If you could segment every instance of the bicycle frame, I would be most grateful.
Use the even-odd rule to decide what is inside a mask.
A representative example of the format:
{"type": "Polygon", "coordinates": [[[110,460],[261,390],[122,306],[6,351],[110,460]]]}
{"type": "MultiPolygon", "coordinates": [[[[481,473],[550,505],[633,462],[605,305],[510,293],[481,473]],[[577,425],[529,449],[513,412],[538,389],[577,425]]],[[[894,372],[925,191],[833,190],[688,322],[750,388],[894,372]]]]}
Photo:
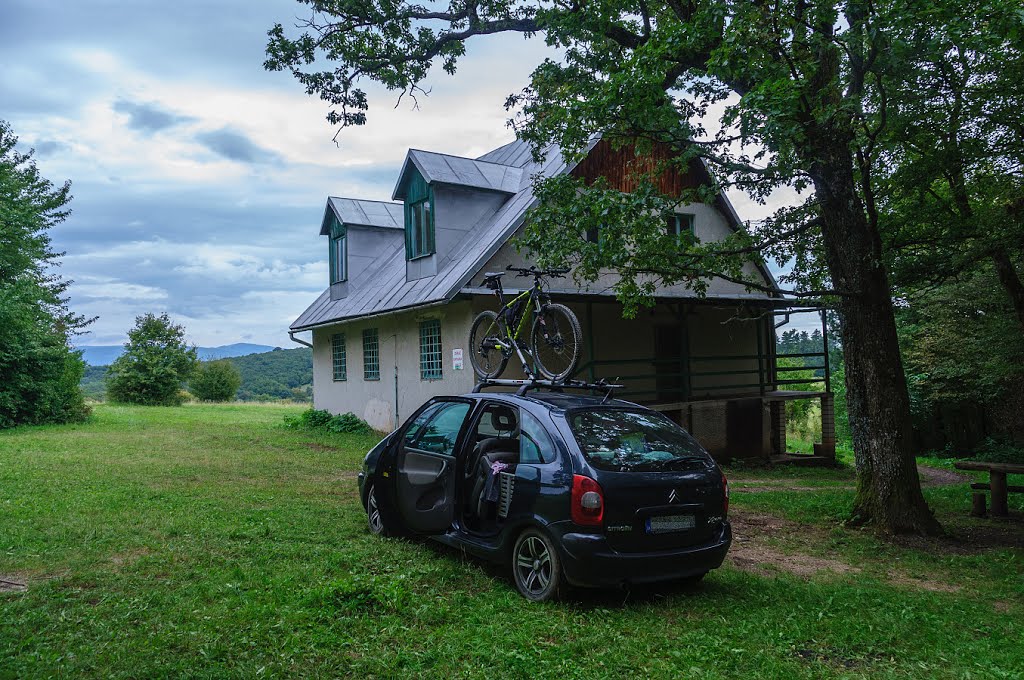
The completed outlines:
{"type": "Polygon", "coordinates": [[[529,326],[528,320],[541,314],[544,294],[538,279],[535,279],[532,287],[523,291],[507,302],[504,297],[501,282],[497,282],[495,293],[500,305],[496,320],[499,332],[495,334],[495,346],[506,355],[511,355],[510,350],[514,350],[521,362],[525,373],[535,378],[535,370],[531,369],[526,357],[534,358],[528,349],[520,347],[520,340],[529,326]],[[517,319],[515,306],[524,301],[517,319]],[[514,334],[508,331],[514,326],[514,334]],[[529,314],[531,308],[533,308],[533,315],[529,314]]]}

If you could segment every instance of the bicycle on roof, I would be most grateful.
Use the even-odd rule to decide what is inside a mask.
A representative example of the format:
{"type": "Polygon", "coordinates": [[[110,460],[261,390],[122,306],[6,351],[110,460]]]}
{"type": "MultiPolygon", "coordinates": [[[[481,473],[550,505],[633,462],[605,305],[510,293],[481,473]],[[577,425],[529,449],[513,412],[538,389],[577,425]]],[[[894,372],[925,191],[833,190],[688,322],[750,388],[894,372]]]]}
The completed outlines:
{"type": "Polygon", "coordinates": [[[495,292],[500,304],[498,312],[487,310],[480,313],[473,321],[469,335],[470,360],[475,372],[483,379],[494,378],[502,373],[513,353],[519,357],[525,374],[536,380],[535,369],[552,381],[564,381],[575,372],[579,359],[582,333],[577,316],[566,306],[552,302],[542,286],[546,278],[564,278],[570,269],[552,269],[540,270],[535,267],[523,268],[508,266],[507,271],[516,272],[517,277],[534,277],[533,285],[506,302],[501,278],[507,272],[487,272],[484,276],[483,284],[495,292]],[[524,338],[529,331],[529,342],[524,338]],[[533,369],[527,357],[533,361],[533,369]]]}

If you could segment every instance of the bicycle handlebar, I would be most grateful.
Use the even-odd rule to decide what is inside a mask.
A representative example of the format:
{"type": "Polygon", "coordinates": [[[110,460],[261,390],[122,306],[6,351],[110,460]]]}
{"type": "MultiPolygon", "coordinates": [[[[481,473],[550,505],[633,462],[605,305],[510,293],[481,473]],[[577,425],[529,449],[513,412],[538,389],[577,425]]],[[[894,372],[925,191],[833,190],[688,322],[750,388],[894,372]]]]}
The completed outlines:
{"type": "Polygon", "coordinates": [[[522,277],[533,276],[537,278],[541,277],[562,278],[571,270],[568,268],[557,268],[544,270],[540,270],[533,266],[527,268],[515,267],[509,264],[505,270],[517,272],[517,277],[522,277]]]}

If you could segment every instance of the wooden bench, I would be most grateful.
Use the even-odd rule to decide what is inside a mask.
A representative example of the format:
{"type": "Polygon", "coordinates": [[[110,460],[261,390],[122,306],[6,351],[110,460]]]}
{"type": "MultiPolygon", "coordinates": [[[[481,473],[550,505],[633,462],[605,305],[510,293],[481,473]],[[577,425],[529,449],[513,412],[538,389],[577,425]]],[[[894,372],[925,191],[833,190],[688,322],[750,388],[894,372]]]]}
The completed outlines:
{"type": "Polygon", "coordinates": [[[1020,464],[979,462],[975,461],[959,461],[954,464],[957,469],[975,471],[988,471],[990,484],[972,483],[971,488],[977,490],[989,490],[991,494],[991,514],[995,517],[1008,517],[1008,492],[1024,493],[1024,486],[1007,486],[1007,474],[1024,474],[1024,465],[1020,464]]]}

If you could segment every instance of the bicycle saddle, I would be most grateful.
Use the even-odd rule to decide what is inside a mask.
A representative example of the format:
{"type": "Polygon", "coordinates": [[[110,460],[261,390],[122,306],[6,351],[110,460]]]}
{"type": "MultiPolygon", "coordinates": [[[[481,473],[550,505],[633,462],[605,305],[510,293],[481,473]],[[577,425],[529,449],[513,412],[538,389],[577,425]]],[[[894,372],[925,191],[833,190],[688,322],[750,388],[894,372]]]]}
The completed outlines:
{"type": "Polygon", "coordinates": [[[500,278],[504,276],[506,272],[485,272],[484,276],[484,280],[492,280],[500,278]]]}

